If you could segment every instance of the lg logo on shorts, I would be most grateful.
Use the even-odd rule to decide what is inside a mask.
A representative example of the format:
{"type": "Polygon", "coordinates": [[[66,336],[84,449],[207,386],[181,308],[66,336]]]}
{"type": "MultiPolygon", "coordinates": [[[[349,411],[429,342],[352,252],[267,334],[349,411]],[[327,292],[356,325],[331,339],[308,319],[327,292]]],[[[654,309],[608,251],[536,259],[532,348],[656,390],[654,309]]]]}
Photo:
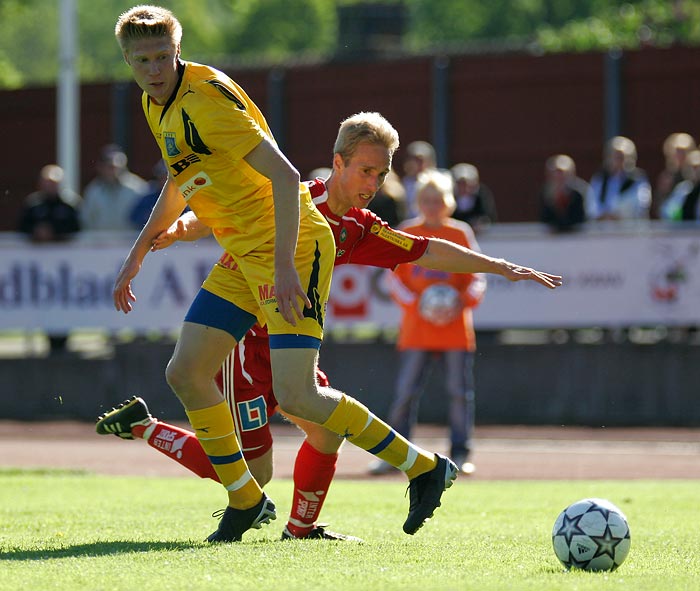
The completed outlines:
{"type": "Polygon", "coordinates": [[[264,396],[260,396],[250,401],[239,402],[236,404],[242,430],[247,431],[258,429],[267,424],[268,420],[264,396]]]}

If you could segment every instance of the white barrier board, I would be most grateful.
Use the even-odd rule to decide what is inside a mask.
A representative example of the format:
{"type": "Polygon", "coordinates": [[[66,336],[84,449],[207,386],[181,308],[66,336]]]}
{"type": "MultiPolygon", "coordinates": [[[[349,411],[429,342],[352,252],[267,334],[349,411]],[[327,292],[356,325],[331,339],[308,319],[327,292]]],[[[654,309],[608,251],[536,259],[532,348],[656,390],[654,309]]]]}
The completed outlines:
{"type": "MultiPolygon", "coordinates": [[[[486,298],[475,314],[477,329],[700,324],[700,230],[549,236],[487,236],[480,239],[483,252],[565,276],[565,285],[553,292],[531,282],[512,283],[489,274],[486,298]]],[[[55,331],[94,327],[116,330],[128,327],[138,331],[177,329],[202,281],[222,251],[213,240],[179,244],[167,250],[149,254],[133,286],[137,300],[130,315],[115,312],[111,295],[114,278],[131,244],[131,237],[125,241],[102,246],[83,240],[70,244],[35,246],[20,240],[7,240],[0,245],[0,329],[39,329],[55,331]]],[[[326,327],[366,323],[395,328],[400,315],[387,294],[382,270],[349,265],[335,268],[326,327]]]]}

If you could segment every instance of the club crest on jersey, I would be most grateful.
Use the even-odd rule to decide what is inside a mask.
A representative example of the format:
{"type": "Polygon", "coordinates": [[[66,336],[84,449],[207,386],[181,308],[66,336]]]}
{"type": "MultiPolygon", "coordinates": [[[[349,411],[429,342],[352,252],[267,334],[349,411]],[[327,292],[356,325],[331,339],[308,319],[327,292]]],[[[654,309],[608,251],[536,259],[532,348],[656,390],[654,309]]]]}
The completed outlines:
{"type": "Polygon", "coordinates": [[[210,186],[213,184],[209,176],[205,172],[201,172],[191,178],[183,184],[178,187],[187,202],[190,198],[202,188],[210,186]]]}
{"type": "Polygon", "coordinates": [[[347,230],[344,228],[342,228],[340,232],[339,237],[340,242],[345,242],[347,238],[347,230]]]}
{"type": "Polygon", "coordinates": [[[414,242],[412,239],[386,226],[382,225],[375,221],[370,228],[370,232],[381,239],[391,243],[409,252],[413,246],[414,242]]]}
{"type": "Polygon", "coordinates": [[[171,157],[177,156],[181,153],[177,146],[174,132],[164,132],[163,136],[167,155],[171,157]]]}

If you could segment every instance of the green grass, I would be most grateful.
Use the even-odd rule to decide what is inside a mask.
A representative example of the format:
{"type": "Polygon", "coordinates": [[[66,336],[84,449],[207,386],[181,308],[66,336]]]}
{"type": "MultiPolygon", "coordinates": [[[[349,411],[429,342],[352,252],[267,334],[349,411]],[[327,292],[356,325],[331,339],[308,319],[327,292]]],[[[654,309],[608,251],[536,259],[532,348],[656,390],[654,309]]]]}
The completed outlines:
{"type": "Polygon", "coordinates": [[[158,590],[338,590],[514,590],[523,591],[632,589],[639,591],[697,589],[700,570],[698,482],[694,481],[488,482],[461,480],[447,494],[434,519],[412,538],[401,531],[407,505],[400,482],[336,481],[324,509],[324,518],[336,529],[362,537],[367,543],[285,542],[278,541],[290,505],[291,483],[280,479],[267,488],[277,504],[279,519],[270,526],[246,534],[243,543],[211,546],[201,542],[217,525],[209,513],[222,506],[225,495],[219,486],[209,481],[181,478],[116,478],[64,472],[0,471],[0,590],[158,590]],[[558,512],[571,502],[587,496],[605,497],[622,507],[631,523],[632,547],[626,562],[614,573],[565,572],[551,550],[550,532],[558,512]]]}

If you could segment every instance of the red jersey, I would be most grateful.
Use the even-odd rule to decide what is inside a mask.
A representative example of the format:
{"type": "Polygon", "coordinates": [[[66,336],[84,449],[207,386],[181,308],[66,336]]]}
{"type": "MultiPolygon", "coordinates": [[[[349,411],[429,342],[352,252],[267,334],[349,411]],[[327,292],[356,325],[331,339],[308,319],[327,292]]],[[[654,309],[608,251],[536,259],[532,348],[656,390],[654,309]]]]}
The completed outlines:
{"type": "Polygon", "coordinates": [[[327,220],[332,230],[336,246],[336,254],[335,265],[346,264],[357,264],[392,269],[402,263],[415,261],[425,253],[429,241],[427,237],[415,236],[392,228],[372,211],[366,209],[352,208],[340,218],[332,213],[327,203],[328,195],[324,181],[320,179],[306,182],[309,187],[314,204],[327,220]]]}

